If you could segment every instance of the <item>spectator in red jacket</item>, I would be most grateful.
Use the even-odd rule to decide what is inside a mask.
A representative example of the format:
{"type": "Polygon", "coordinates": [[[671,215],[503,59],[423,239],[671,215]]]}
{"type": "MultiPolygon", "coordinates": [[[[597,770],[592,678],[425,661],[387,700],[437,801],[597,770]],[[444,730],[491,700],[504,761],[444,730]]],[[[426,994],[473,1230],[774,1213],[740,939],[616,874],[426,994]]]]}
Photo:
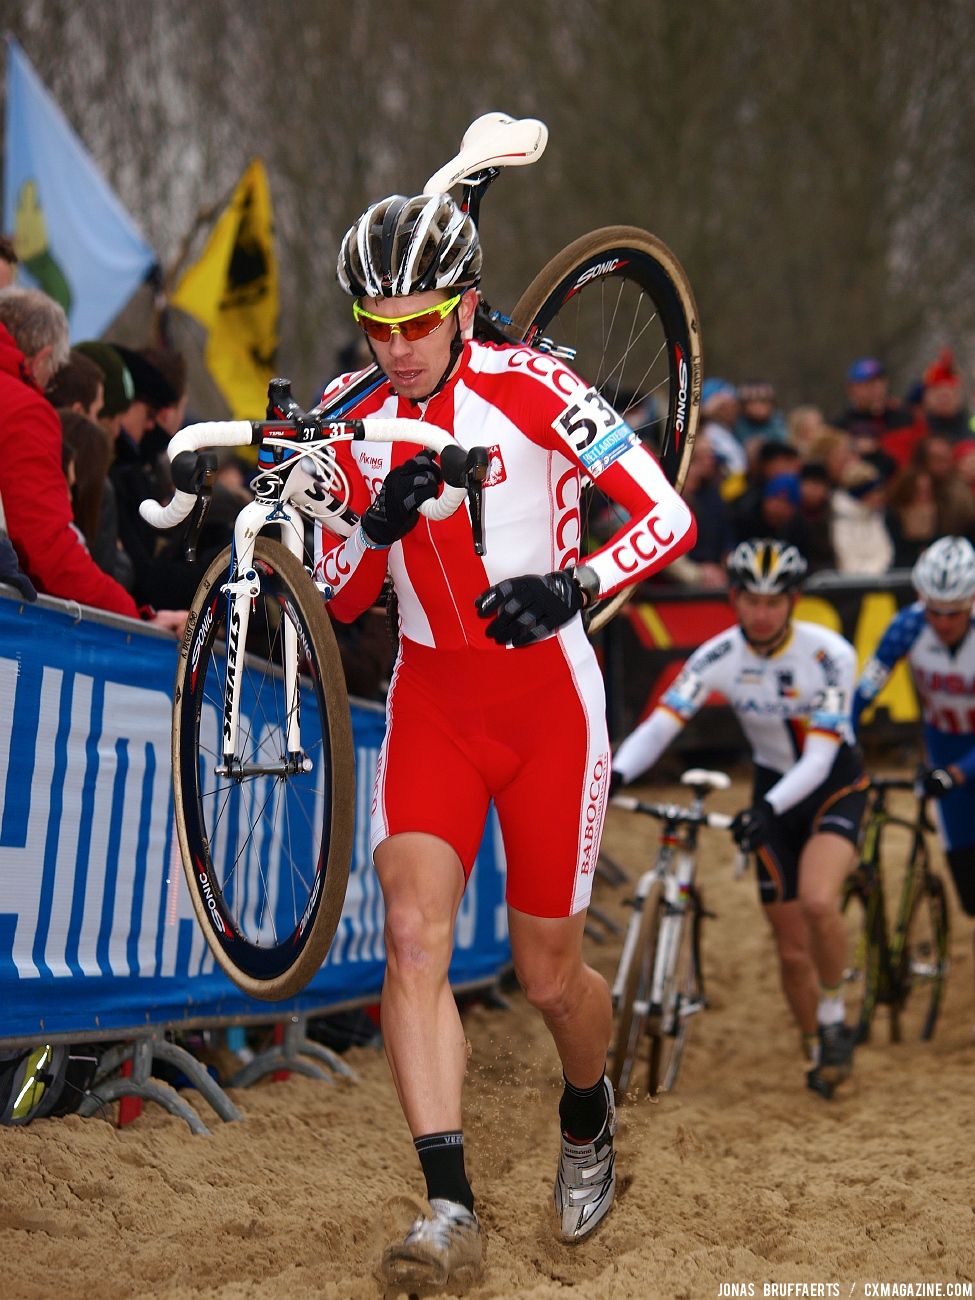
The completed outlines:
{"type": "MultiPolygon", "coordinates": [[[[26,573],[41,592],[136,618],[140,614],[130,594],[95,565],[75,527],[62,468],[62,434],[60,421],[42,391],[68,356],[68,324],[62,308],[41,291],[13,286],[0,290],[0,491],[9,535],[26,573]]],[[[162,626],[178,631],[186,619],[183,611],[148,611],[148,616],[162,626]]]]}

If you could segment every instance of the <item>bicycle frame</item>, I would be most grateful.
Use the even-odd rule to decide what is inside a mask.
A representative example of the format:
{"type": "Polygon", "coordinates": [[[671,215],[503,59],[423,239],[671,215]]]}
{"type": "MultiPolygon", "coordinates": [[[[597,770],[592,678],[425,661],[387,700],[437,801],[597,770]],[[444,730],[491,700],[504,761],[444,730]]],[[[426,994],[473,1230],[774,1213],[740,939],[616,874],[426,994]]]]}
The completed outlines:
{"type": "Polygon", "coordinates": [[[900,1036],[899,1017],[911,988],[910,975],[915,974],[941,979],[947,971],[946,957],[942,953],[928,970],[905,970],[910,925],[919,897],[935,889],[926,837],[933,829],[924,797],[919,795],[914,781],[884,778],[871,783],[872,800],[866,824],[860,858],[849,879],[847,893],[860,892],[864,902],[864,924],[857,941],[863,960],[864,985],[860,1032],[865,1038],[876,1006],[885,1005],[891,1008],[891,1037],[896,1041],[900,1036]],[[884,879],[882,844],[885,831],[893,827],[907,832],[910,838],[904,878],[900,885],[896,919],[892,934],[888,926],[887,889],[884,879]],[[913,819],[889,810],[888,795],[892,790],[910,790],[918,797],[917,814],[913,819]]]}

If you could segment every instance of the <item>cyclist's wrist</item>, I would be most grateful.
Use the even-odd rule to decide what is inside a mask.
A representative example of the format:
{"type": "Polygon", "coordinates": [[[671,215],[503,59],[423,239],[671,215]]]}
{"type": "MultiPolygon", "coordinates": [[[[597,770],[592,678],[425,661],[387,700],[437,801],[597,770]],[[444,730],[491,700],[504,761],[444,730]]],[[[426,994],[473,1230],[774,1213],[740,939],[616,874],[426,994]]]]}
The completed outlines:
{"type": "Polygon", "coordinates": [[[360,520],[359,531],[359,540],[364,550],[375,551],[387,551],[390,547],[392,543],[384,543],[373,540],[369,535],[363,523],[360,520]]]}
{"type": "Polygon", "coordinates": [[[594,569],[586,564],[576,564],[570,570],[570,574],[574,583],[581,593],[582,599],[582,608],[586,609],[597,602],[600,592],[600,580],[594,569]]]}

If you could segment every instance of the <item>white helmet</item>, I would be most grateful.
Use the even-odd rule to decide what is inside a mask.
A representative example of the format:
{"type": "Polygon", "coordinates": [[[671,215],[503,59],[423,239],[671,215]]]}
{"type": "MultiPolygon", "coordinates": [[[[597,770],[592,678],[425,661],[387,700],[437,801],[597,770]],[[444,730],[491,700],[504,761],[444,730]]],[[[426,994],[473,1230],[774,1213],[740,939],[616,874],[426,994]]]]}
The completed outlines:
{"type": "Polygon", "coordinates": [[[385,297],[404,296],[434,289],[471,288],[480,279],[481,253],[477,229],[471,217],[457,206],[449,194],[411,196],[393,195],[370,206],[345,233],[338,256],[337,277],[342,290],[353,296],[385,297]]]}
{"type": "Polygon", "coordinates": [[[921,554],[912,571],[912,584],[924,600],[949,602],[967,600],[975,596],[975,549],[965,537],[947,536],[936,541],[921,554]]]}
{"type": "Polygon", "coordinates": [[[796,546],[779,540],[765,538],[742,541],[727,560],[728,581],[730,586],[761,594],[776,594],[797,589],[801,584],[807,572],[807,563],[796,546]]]}

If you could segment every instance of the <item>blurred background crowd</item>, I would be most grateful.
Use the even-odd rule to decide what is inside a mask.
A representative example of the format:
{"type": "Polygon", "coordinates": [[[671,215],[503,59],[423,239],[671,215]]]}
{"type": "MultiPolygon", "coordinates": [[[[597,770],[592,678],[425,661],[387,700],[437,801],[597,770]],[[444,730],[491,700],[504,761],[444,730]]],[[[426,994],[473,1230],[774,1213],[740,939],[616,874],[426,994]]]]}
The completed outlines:
{"type": "MultiPolygon", "coordinates": [[[[725,556],[743,538],[768,535],[794,543],[807,558],[811,572],[869,576],[909,566],[932,540],[947,533],[975,538],[975,435],[963,374],[950,350],[932,351],[931,361],[905,394],[893,393],[883,357],[855,357],[837,378],[835,407],[827,412],[811,404],[782,409],[772,383],[760,378],[735,381],[709,375],[702,385],[700,425],[684,489],[698,521],[697,545],[658,581],[694,588],[723,588],[725,556]]],[[[10,241],[0,240],[0,360],[8,372],[5,382],[30,389],[60,427],[56,439],[71,532],[84,554],[82,568],[64,568],[55,538],[33,536],[57,527],[49,508],[10,514],[16,490],[9,477],[0,487],[8,499],[7,526],[22,572],[39,590],[119,612],[185,611],[205,567],[231,538],[234,518],[248,498],[252,465],[236,455],[223,453],[211,510],[193,562],[185,561],[181,537],[161,536],[140,518],[139,505],[148,498],[165,503],[173,492],[166,450],[171,436],[187,423],[187,365],[179,351],[156,345],[135,348],[103,339],[78,342],[69,350],[63,313],[41,291],[12,288],[18,258],[10,241]],[[88,579],[88,571],[112,579],[107,586],[88,579]]],[[[381,695],[390,649],[381,618],[366,619],[351,628],[338,628],[354,694],[381,695]]],[[[0,434],[22,445],[33,435],[27,421],[39,417],[6,398],[0,434]]],[[[339,350],[336,373],[368,362],[360,337],[339,350]]],[[[627,416],[637,430],[652,424],[636,407],[627,416]]],[[[621,521],[604,518],[602,528],[614,532],[621,521]]]]}
{"type": "Polygon", "coordinates": [[[852,360],[843,376],[838,376],[835,408],[827,412],[812,404],[781,410],[772,384],[760,379],[737,382],[709,376],[702,385],[701,423],[684,490],[698,520],[698,542],[690,554],[667,570],[668,579],[698,587],[724,587],[723,558],[738,541],[755,536],[775,537],[794,543],[807,559],[811,571],[867,576],[911,566],[929,542],[947,533],[975,537],[975,431],[968,408],[964,378],[950,349],[937,353],[905,394],[893,393],[883,358],[864,356],[852,360]]]}

